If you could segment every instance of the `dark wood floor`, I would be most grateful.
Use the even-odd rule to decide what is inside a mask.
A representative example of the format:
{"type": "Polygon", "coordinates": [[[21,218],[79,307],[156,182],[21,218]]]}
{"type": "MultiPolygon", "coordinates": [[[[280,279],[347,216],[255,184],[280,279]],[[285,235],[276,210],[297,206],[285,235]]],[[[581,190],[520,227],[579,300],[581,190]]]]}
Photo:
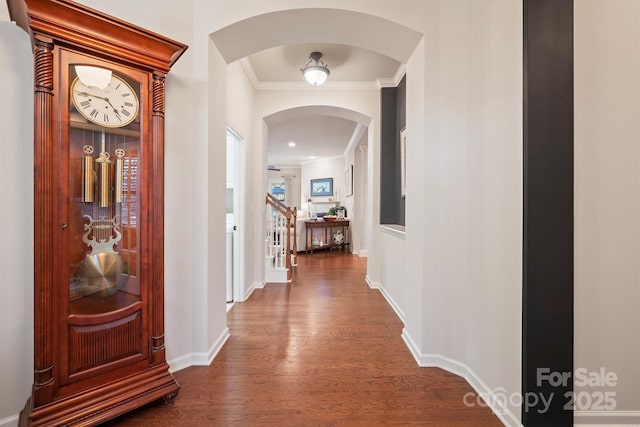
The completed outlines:
{"type": "Polygon", "coordinates": [[[502,425],[487,407],[465,407],[462,397],[473,389],[462,379],[437,368],[419,368],[401,337],[402,324],[378,290],[370,290],[365,282],[366,260],[340,252],[320,252],[301,256],[292,284],[267,284],[264,289],[256,290],[246,302],[237,304],[227,313],[231,336],[209,367],[190,367],[174,374],[182,387],[173,407],[153,404],[112,421],[109,426],[364,426],[380,425],[461,426],[476,427],[502,425]]]}

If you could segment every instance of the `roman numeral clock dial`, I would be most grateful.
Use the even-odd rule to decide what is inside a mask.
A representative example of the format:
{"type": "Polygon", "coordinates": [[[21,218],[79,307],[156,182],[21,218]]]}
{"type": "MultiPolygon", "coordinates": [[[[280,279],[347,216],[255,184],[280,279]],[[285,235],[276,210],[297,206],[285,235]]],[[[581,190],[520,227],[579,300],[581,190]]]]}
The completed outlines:
{"type": "Polygon", "coordinates": [[[127,126],[137,117],[139,109],[139,101],[135,92],[127,82],[116,74],[111,74],[110,79],[105,87],[102,83],[85,83],[79,76],[73,81],[71,89],[71,97],[78,112],[88,120],[100,126],[113,128],[127,126]]]}

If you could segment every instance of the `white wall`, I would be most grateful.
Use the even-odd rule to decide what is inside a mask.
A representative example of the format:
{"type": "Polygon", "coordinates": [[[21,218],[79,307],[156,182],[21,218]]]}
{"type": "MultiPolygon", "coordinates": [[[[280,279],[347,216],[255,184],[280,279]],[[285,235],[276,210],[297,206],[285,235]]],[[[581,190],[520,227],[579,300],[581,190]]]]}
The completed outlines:
{"type": "MultiPolygon", "coordinates": [[[[186,52],[167,77],[166,87],[165,144],[165,201],[171,201],[165,203],[165,330],[168,360],[172,369],[178,369],[190,363],[190,354],[195,351],[205,351],[203,335],[197,328],[203,323],[204,310],[197,307],[198,299],[192,286],[184,287],[183,284],[197,282],[201,271],[198,266],[199,260],[190,255],[198,252],[203,245],[200,231],[194,227],[185,227],[185,223],[200,223],[205,220],[195,195],[203,189],[198,187],[198,183],[203,183],[206,172],[199,161],[202,148],[194,142],[201,141],[206,134],[204,130],[186,125],[196,117],[205,121],[206,113],[206,85],[190,77],[190,71],[193,65],[194,52],[186,52]]],[[[160,31],[168,22],[167,14],[175,14],[176,28],[169,34],[184,43],[191,44],[191,33],[184,27],[192,24],[191,9],[188,5],[182,9],[182,13],[177,13],[167,5],[169,9],[161,8],[138,25],[157,25],[160,31]]],[[[129,20],[124,11],[130,9],[124,5],[112,13],[129,20]]],[[[133,22],[139,22],[137,15],[144,13],[137,12],[133,22]]],[[[101,4],[98,9],[104,10],[101,4]]]]}
{"type": "Polygon", "coordinates": [[[368,133],[365,132],[363,145],[358,147],[354,169],[354,217],[357,222],[355,226],[357,235],[355,237],[354,248],[360,256],[368,256],[368,250],[370,246],[372,228],[371,223],[372,216],[369,211],[369,193],[368,189],[369,185],[368,156],[368,133]]]}
{"type": "Polygon", "coordinates": [[[243,140],[240,145],[240,155],[242,159],[241,169],[245,172],[243,180],[239,183],[240,191],[243,195],[241,211],[239,217],[239,234],[241,241],[241,249],[243,253],[240,257],[241,268],[237,282],[238,289],[234,298],[235,301],[244,301],[254,288],[256,283],[262,281],[261,275],[253,268],[248,268],[248,264],[244,264],[249,260],[253,260],[259,257],[259,250],[255,247],[253,237],[260,232],[259,222],[262,218],[256,210],[255,201],[258,191],[254,184],[259,178],[261,172],[253,156],[248,156],[260,142],[256,139],[253,125],[254,121],[254,100],[255,94],[251,84],[239,62],[235,62],[227,66],[227,116],[229,124],[242,136],[243,140]]]}
{"type": "MultiPolygon", "coordinates": [[[[354,241],[357,234],[355,229],[356,217],[361,224],[361,218],[357,218],[355,208],[355,198],[353,194],[351,196],[347,196],[347,177],[348,169],[352,164],[355,173],[356,166],[355,163],[357,159],[356,149],[355,145],[348,147],[343,158],[342,172],[343,178],[343,189],[340,194],[340,204],[346,208],[347,212],[347,216],[353,220],[350,226],[350,242],[349,249],[352,253],[354,250],[354,241]]],[[[354,192],[356,191],[355,183],[352,184],[354,192]]]]}
{"type": "Polygon", "coordinates": [[[3,131],[2,155],[0,159],[0,182],[5,183],[2,192],[8,204],[0,210],[0,223],[4,225],[0,242],[0,270],[2,274],[0,285],[3,295],[0,299],[0,341],[0,408],[0,426],[5,421],[9,424],[17,425],[17,415],[24,405],[30,393],[33,379],[33,184],[33,94],[33,60],[29,38],[23,30],[8,22],[0,22],[0,79],[7,84],[0,99],[0,127],[3,131]],[[12,420],[4,420],[15,416],[12,420]]]}
{"type": "MultiPolygon", "coordinates": [[[[466,136],[468,155],[465,167],[468,171],[466,189],[470,207],[466,220],[470,230],[467,250],[468,268],[466,279],[468,342],[463,359],[492,390],[500,386],[511,391],[520,392],[521,359],[522,241],[522,128],[522,4],[509,1],[497,1],[481,3],[470,1],[465,15],[470,19],[467,50],[469,57],[464,67],[468,69],[468,99],[469,125],[466,136]]],[[[520,408],[510,405],[511,414],[520,417],[520,408]]]]}
{"type": "MultiPolygon", "coordinates": [[[[582,0],[575,3],[574,77],[575,81],[575,197],[574,201],[575,211],[575,345],[574,366],[596,372],[602,367],[618,375],[618,385],[610,388],[576,388],[576,392],[612,391],[616,393],[617,411],[634,411],[635,423],[640,422],[640,401],[637,396],[640,386],[640,340],[637,332],[640,321],[640,265],[638,261],[640,254],[640,120],[640,33],[637,26],[640,21],[640,2],[625,0],[582,0]]],[[[611,423],[625,418],[606,418],[611,423]]]]}
{"type": "Polygon", "coordinates": [[[371,287],[380,289],[380,290],[396,313],[406,326],[407,322],[406,310],[410,309],[410,300],[415,299],[414,286],[410,286],[414,278],[409,275],[406,267],[407,253],[407,245],[405,239],[404,233],[393,230],[388,226],[377,226],[376,231],[380,233],[380,258],[386,260],[381,264],[380,271],[380,282],[374,282],[370,283],[371,287]]]}
{"type": "Polygon", "coordinates": [[[311,198],[314,204],[313,210],[316,211],[324,209],[324,213],[332,205],[322,204],[329,201],[344,203],[344,197],[345,193],[344,188],[344,157],[332,157],[330,158],[323,158],[301,163],[301,198],[304,200],[311,198]],[[333,196],[311,196],[310,180],[315,179],[320,179],[323,178],[333,178],[333,196]]]}
{"type": "MultiPolygon", "coordinates": [[[[423,277],[422,310],[417,314],[408,309],[406,333],[416,340],[423,363],[443,366],[469,376],[470,383],[480,390],[491,391],[501,387],[508,393],[520,392],[521,350],[522,108],[522,4],[507,0],[441,2],[428,18],[438,21],[425,30],[425,87],[418,86],[416,90],[424,90],[424,120],[414,114],[415,95],[410,65],[407,73],[409,180],[407,187],[407,254],[420,253],[423,277]],[[410,317],[421,315],[422,335],[414,338],[410,317]],[[424,132],[424,152],[414,155],[416,136],[424,132]],[[425,184],[423,188],[414,188],[416,172],[425,184]],[[424,196],[414,205],[414,191],[424,191],[424,196]]],[[[520,409],[509,405],[505,420],[516,425],[519,421],[520,409]]]]}
{"type": "Polygon", "coordinates": [[[350,231],[349,250],[353,253],[362,256],[366,256],[366,248],[363,237],[366,224],[366,218],[370,215],[363,205],[366,193],[366,186],[363,185],[368,179],[366,168],[366,157],[363,158],[363,153],[362,149],[366,147],[368,142],[368,133],[366,127],[354,137],[359,138],[352,142],[347,148],[344,158],[345,181],[344,186],[344,197],[341,197],[341,203],[347,210],[348,217],[352,220],[350,224],[350,231]],[[347,197],[347,189],[346,174],[351,166],[353,168],[352,185],[353,193],[347,197]]]}

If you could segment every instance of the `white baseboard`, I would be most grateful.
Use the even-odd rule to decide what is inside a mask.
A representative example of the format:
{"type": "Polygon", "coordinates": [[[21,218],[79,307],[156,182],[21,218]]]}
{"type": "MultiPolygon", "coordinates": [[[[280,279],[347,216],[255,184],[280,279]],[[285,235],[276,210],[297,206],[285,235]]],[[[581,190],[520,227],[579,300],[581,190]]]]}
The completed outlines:
{"type": "Polygon", "coordinates": [[[368,285],[371,289],[379,289],[380,287],[380,283],[378,282],[374,282],[370,279],[368,275],[365,275],[365,280],[368,285]]]}
{"type": "Polygon", "coordinates": [[[405,313],[390,295],[384,287],[385,286],[380,286],[379,289],[382,294],[391,307],[398,316],[403,323],[404,325],[405,321],[405,313]]]}
{"type": "MultiPolygon", "coordinates": [[[[457,361],[438,354],[422,354],[406,329],[403,329],[402,337],[413,356],[420,367],[435,367],[440,368],[463,378],[468,382],[478,395],[489,395],[494,396],[494,392],[466,365],[457,361]]],[[[499,404],[503,401],[497,398],[487,399],[487,403],[490,408],[506,427],[523,427],[518,418],[507,408],[499,404]]],[[[400,307],[393,299],[381,283],[372,281],[367,274],[365,280],[371,289],[379,289],[386,300],[404,324],[405,314],[400,307]]]]}
{"type": "Polygon", "coordinates": [[[236,298],[236,293],[234,289],[234,303],[237,302],[244,302],[251,294],[254,290],[255,288],[255,284],[251,284],[253,285],[250,285],[249,289],[243,288],[244,292],[241,291],[243,290],[239,290],[239,294],[236,298]]]}
{"type": "MultiPolygon", "coordinates": [[[[478,395],[490,396],[494,397],[485,401],[489,407],[505,426],[512,427],[523,427],[517,416],[507,408],[501,405],[502,399],[495,395],[495,390],[491,390],[470,367],[453,359],[437,354],[422,354],[405,328],[401,336],[420,367],[435,367],[443,369],[465,379],[478,395]]],[[[574,411],[574,427],[640,427],[640,411],[574,411]]]]}
{"type": "Polygon", "coordinates": [[[265,270],[265,283],[287,283],[288,279],[287,278],[288,273],[288,269],[284,268],[270,268],[265,270]]]}
{"type": "MultiPolygon", "coordinates": [[[[422,354],[406,329],[403,329],[402,337],[420,367],[436,367],[447,371],[465,379],[475,391],[479,395],[494,395],[494,392],[466,365],[457,361],[438,354],[422,354]]],[[[518,418],[507,408],[501,405],[502,399],[494,398],[485,400],[489,407],[505,426],[512,427],[523,427],[518,418]]]]}
{"type": "Polygon", "coordinates": [[[256,282],[252,284],[252,285],[245,293],[243,297],[243,300],[238,302],[243,302],[247,300],[249,298],[256,288],[259,288],[264,287],[264,283],[258,282],[256,282]]]}
{"type": "Polygon", "coordinates": [[[261,281],[263,282],[257,282],[254,284],[254,288],[256,289],[260,289],[264,288],[267,282],[265,281],[261,281]]]}
{"type": "Polygon", "coordinates": [[[228,327],[225,329],[211,347],[208,352],[196,352],[173,359],[167,363],[170,365],[170,372],[174,372],[193,366],[209,366],[230,336],[228,327]]]}
{"type": "Polygon", "coordinates": [[[169,365],[169,371],[173,373],[189,367],[193,365],[192,361],[193,359],[193,355],[194,354],[190,353],[167,361],[169,365]]]}
{"type": "Polygon", "coordinates": [[[623,426],[630,427],[640,427],[640,411],[574,411],[574,427],[619,427],[623,426]]]}
{"type": "Polygon", "coordinates": [[[0,427],[17,427],[19,422],[19,415],[15,415],[2,419],[0,419],[0,427]]]}
{"type": "Polygon", "coordinates": [[[393,299],[381,283],[372,281],[367,274],[364,279],[371,289],[379,289],[385,299],[404,324],[405,321],[405,315],[403,311],[397,303],[393,299]]]}

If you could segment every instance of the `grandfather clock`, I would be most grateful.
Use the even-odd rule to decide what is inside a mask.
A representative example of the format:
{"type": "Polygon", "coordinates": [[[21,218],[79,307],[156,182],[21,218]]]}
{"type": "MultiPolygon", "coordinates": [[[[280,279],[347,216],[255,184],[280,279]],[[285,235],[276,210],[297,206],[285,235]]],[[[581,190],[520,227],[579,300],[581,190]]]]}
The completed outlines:
{"type": "Polygon", "coordinates": [[[12,20],[30,34],[34,52],[35,180],[34,381],[32,394],[20,416],[20,425],[95,425],[157,399],[171,405],[180,388],[166,365],[164,334],[163,219],[164,123],[165,75],[187,46],[68,0],[7,0],[12,20]]]}

